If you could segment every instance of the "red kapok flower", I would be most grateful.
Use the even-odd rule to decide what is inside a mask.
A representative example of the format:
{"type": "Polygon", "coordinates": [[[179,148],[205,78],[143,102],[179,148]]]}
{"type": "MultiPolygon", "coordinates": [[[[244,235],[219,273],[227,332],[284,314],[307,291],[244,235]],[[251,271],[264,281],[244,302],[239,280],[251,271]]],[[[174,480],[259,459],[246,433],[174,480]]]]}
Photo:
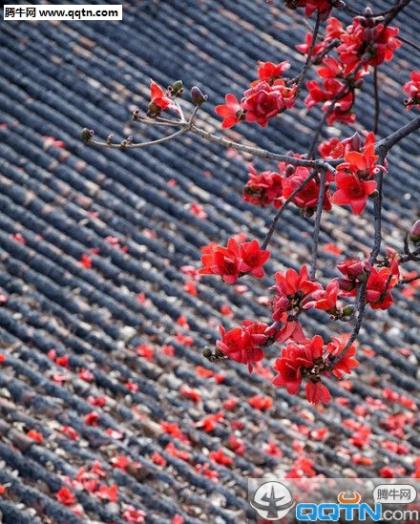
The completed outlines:
{"type": "Polygon", "coordinates": [[[354,343],[340,356],[348,341],[350,335],[341,335],[341,336],[333,338],[332,342],[327,346],[331,356],[335,358],[332,370],[332,374],[338,379],[342,379],[344,374],[350,374],[353,368],[358,367],[359,363],[355,357],[356,353],[356,345],[354,343]]]}
{"type": "Polygon", "coordinates": [[[313,339],[305,344],[298,345],[294,343],[289,343],[282,351],[280,358],[276,359],[274,367],[278,374],[273,380],[274,386],[284,386],[290,394],[296,394],[300,388],[303,377],[303,369],[310,371],[313,368],[315,359],[319,359],[322,355],[323,339],[317,334],[313,339]]]}
{"type": "Polygon", "coordinates": [[[332,195],[332,203],[340,205],[350,205],[351,209],[354,214],[361,214],[366,206],[368,197],[376,190],[377,185],[374,180],[365,181],[358,178],[358,176],[353,173],[337,169],[336,180],[337,191],[332,195]]]}
{"type": "Polygon", "coordinates": [[[320,381],[316,382],[308,381],[306,385],[306,394],[307,400],[311,403],[315,404],[322,403],[327,404],[331,399],[331,395],[327,387],[320,381]]]}
{"type": "Polygon", "coordinates": [[[367,283],[366,292],[366,298],[372,309],[387,309],[392,305],[393,301],[391,290],[398,282],[398,276],[393,273],[390,268],[384,267],[378,269],[374,267],[371,270],[367,283]]]}
{"type": "Polygon", "coordinates": [[[332,3],[328,0],[286,0],[286,5],[290,8],[294,9],[298,7],[305,7],[305,15],[309,17],[315,12],[313,11],[318,11],[322,19],[325,20],[328,16],[332,8],[332,3]]]}
{"type": "Polygon", "coordinates": [[[277,80],[271,85],[264,81],[259,81],[244,93],[244,97],[242,101],[243,108],[246,112],[245,118],[247,122],[256,123],[263,127],[267,127],[269,119],[275,116],[281,111],[292,106],[294,102],[294,98],[295,88],[288,88],[283,80],[277,80]]]}
{"type": "Polygon", "coordinates": [[[404,103],[409,110],[415,108],[420,109],[420,70],[414,71],[409,75],[411,80],[406,83],[403,87],[404,91],[408,94],[408,98],[406,99],[404,103]]]}
{"type": "Polygon", "coordinates": [[[222,339],[217,342],[217,348],[224,354],[233,360],[242,363],[246,363],[250,372],[253,370],[253,363],[260,361],[264,355],[262,348],[267,341],[268,337],[265,333],[268,327],[265,323],[244,320],[240,326],[227,331],[223,327],[219,327],[222,339]]]}
{"type": "Polygon", "coordinates": [[[230,284],[234,284],[242,274],[251,273],[255,278],[260,278],[264,276],[264,271],[263,266],[270,256],[269,251],[260,249],[259,242],[255,240],[249,242],[232,237],[228,241],[227,246],[225,247],[212,243],[202,248],[202,258],[201,256],[202,267],[199,274],[210,275],[221,275],[224,281],[230,284]]]}
{"type": "Polygon", "coordinates": [[[260,206],[264,207],[273,204],[275,208],[281,207],[283,190],[282,185],[282,176],[276,172],[266,171],[259,173],[255,170],[254,166],[249,165],[249,179],[243,190],[244,200],[254,205],[260,206]]]}
{"type": "Polygon", "coordinates": [[[56,496],[57,500],[62,504],[67,505],[72,505],[76,503],[76,499],[74,495],[70,490],[70,489],[64,486],[63,486],[57,491],[56,496]]]}
{"type": "Polygon", "coordinates": [[[310,279],[308,269],[305,264],[298,272],[291,268],[283,273],[277,272],[275,275],[276,286],[275,287],[276,295],[273,301],[273,320],[278,321],[284,320],[283,314],[288,311],[297,312],[304,306],[306,301],[310,300],[309,295],[315,291],[321,288],[320,284],[310,279]]]}
{"type": "Polygon", "coordinates": [[[167,96],[165,92],[157,83],[152,80],[150,84],[150,94],[151,104],[158,108],[162,110],[169,108],[172,103],[171,99],[167,96]]]}
{"type": "Polygon", "coordinates": [[[239,269],[241,273],[249,273],[257,278],[261,278],[265,275],[263,266],[270,256],[270,251],[260,249],[259,243],[256,239],[249,242],[242,242],[240,245],[240,258],[239,269]]]}
{"type": "Polygon", "coordinates": [[[271,83],[275,80],[283,76],[284,72],[286,72],[290,67],[290,63],[286,61],[280,62],[282,63],[275,64],[271,62],[264,62],[260,61],[258,64],[258,75],[259,79],[266,82],[271,83]]]}
{"type": "Polygon", "coordinates": [[[244,112],[242,106],[234,94],[229,93],[225,95],[225,104],[217,105],[215,109],[216,113],[223,118],[222,128],[230,128],[239,123],[243,116],[244,112]]]}
{"type": "MultiPolygon", "coordinates": [[[[296,195],[293,199],[293,201],[298,207],[309,210],[313,210],[316,208],[320,189],[320,183],[313,177],[296,195]]],[[[306,167],[299,166],[292,175],[283,180],[283,195],[286,199],[290,197],[305,180],[310,175],[310,171],[306,167]]],[[[323,205],[323,209],[330,210],[331,206],[328,189],[328,183],[325,193],[323,205]]]]}

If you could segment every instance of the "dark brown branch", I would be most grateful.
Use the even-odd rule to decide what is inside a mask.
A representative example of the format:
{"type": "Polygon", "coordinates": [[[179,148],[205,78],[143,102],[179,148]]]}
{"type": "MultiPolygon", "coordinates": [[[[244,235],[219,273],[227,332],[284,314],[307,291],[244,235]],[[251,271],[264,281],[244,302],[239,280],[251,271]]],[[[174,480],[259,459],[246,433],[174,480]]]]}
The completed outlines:
{"type": "Polygon", "coordinates": [[[378,67],[375,67],[374,70],[373,78],[374,96],[374,100],[375,106],[373,131],[376,135],[378,132],[379,125],[380,109],[379,88],[378,81],[378,67]]]}
{"type": "Polygon", "coordinates": [[[408,45],[409,45],[418,51],[420,51],[420,46],[414,42],[405,37],[403,37],[400,35],[398,35],[398,39],[407,44],[408,45]]]}
{"type": "Polygon", "coordinates": [[[316,43],[318,35],[320,24],[320,15],[318,10],[315,24],[312,35],[312,39],[310,47],[308,51],[307,57],[301,73],[298,78],[297,85],[296,94],[295,96],[297,97],[300,91],[306,76],[307,72],[311,65],[312,61],[312,57],[316,43]]]}
{"type": "Polygon", "coordinates": [[[385,19],[385,25],[389,25],[392,21],[404,8],[408,6],[411,1],[412,0],[399,0],[396,5],[392,8],[386,16],[385,19]]]}
{"type": "Polygon", "coordinates": [[[272,237],[276,227],[277,223],[284,211],[287,206],[306,185],[314,178],[318,171],[313,170],[311,174],[307,176],[305,180],[299,185],[287,199],[284,203],[282,207],[277,212],[263,241],[261,248],[266,249],[272,237]]]}
{"type": "Polygon", "coordinates": [[[312,260],[311,267],[310,276],[313,281],[316,276],[317,264],[318,252],[319,238],[321,222],[322,213],[323,209],[326,186],[326,171],[321,169],[320,176],[320,186],[317,204],[314,227],[313,236],[312,260]]]}

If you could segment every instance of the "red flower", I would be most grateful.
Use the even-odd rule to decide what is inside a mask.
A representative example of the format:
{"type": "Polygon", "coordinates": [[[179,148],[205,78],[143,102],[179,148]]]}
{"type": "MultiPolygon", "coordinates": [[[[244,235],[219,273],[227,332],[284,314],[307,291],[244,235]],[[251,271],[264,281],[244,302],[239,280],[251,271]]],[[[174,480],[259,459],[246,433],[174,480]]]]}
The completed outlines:
{"type": "Polygon", "coordinates": [[[251,407],[262,411],[266,411],[272,408],[273,402],[272,398],[267,396],[257,394],[248,399],[248,402],[251,407]]]}
{"type": "Polygon", "coordinates": [[[260,80],[270,83],[274,82],[274,80],[279,79],[290,67],[290,63],[286,61],[280,62],[282,63],[275,64],[271,62],[264,62],[260,61],[258,64],[258,76],[260,80]]]}
{"type": "Polygon", "coordinates": [[[309,17],[315,12],[313,11],[318,11],[322,19],[325,20],[328,16],[332,8],[331,0],[286,0],[286,5],[290,8],[294,9],[298,7],[305,7],[305,15],[309,17]]]}
{"type": "Polygon", "coordinates": [[[284,320],[283,314],[286,312],[298,313],[300,310],[310,298],[309,295],[315,291],[321,288],[320,284],[309,279],[308,267],[304,264],[298,273],[292,267],[283,273],[277,272],[275,275],[276,286],[275,287],[276,295],[273,301],[273,320],[280,322],[284,320]]]}
{"type": "MultiPolygon", "coordinates": [[[[353,368],[358,367],[359,363],[355,358],[356,352],[356,345],[353,343],[340,358],[340,355],[337,360],[333,363],[332,373],[337,379],[342,379],[344,374],[350,374],[353,368]]],[[[328,346],[328,350],[333,358],[339,356],[346,345],[349,337],[348,335],[342,335],[342,336],[334,338],[328,346]]]]}
{"type": "MultiPolygon", "coordinates": [[[[316,208],[320,189],[319,181],[313,178],[297,193],[293,200],[296,205],[301,208],[312,210],[316,208]]],[[[299,166],[292,175],[284,179],[283,184],[283,195],[285,199],[289,198],[292,194],[304,181],[310,174],[310,172],[307,168],[299,166]]],[[[327,185],[327,189],[325,193],[323,207],[326,210],[331,210],[331,205],[328,190],[328,183],[327,185]]]]}
{"type": "Polygon", "coordinates": [[[233,465],[233,459],[229,456],[224,453],[222,449],[218,449],[220,450],[210,452],[209,456],[211,460],[221,465],[229,467],[233,465]]]}
{"type": "Polygon", "coordinates": [[[341,379],[344,373],[350,373],[352,368],[356,367],[359,363],[354,359],[355,349],[353,344],[346,353],[337,360],[347,341],[347,337],[337,338],[325,346],[321,336],[317,335],[301,344],[289,343],[283,350],[280,357],[276,360],[274,365],[277,375],[273,380],[273,385],[285,387],[290,394],[296,394],[299,390],[303,380],[307,378],[306,391],[307,400],[312,403],[328,403],[331,398],[329,391],[322,382],[322,376],[334,376],[341,379]]]}
{"type": "Polygon", "coordinates": [[[350,205],[351,209],[354,214],[361,214],[366,206],[368,197],[376,190],[377,185],[374,180],[362,181],[355,173],[344,171],[340,171],[338,165],[336,176],[337,191],[332,195],[332,203],[340,205],[350,205]]]}
{"type": "Polygon", "coordinates": [[[308,401],[313,404],[322,403],[327,404],[331,399],[331,395],[327,387],[321,382],[316,382],[308,381],[306,385],[306,396],[308,401]]]}
{"type": "Polygon", "coordinates": [[[379,23],[372,27],[370,23],[367,24],[356,18],[353,22],[340,36],[341,44],[337,49],[341,62],[346,65],[345,73],[347,74],[353,71],[359,64],[375,66],[392,59],[394,51],[401,46],[401,42],[396,38],[399,32],[398,28],[389,26],[379,23]]]}
{"type": "Polygon", "coordinates": [[[282,177],[279,173],[268,171],[258,173],[252,165],[248,165],[249,175],[249,179],[243,191],[244,200],[254,205],[265,207],[272,204],[277,208],[281,207],[282,203],[282,195],[283,191],[282,184],[282,177]]]}
{"type": "Polygon", "coordinates": [[[241,363],[247,363],[250,373],[253,368],[252,364],[261,360],[264,355],[262,348],[266,343],[268,338],[265,332],[269,326],[260,322],[255,322],[248,320],[244,320],[240,326],[227,331],[223,327],[219,327],[222,339],[217,342],[217,347],[220,351],[231,359],[241,363]]]}
{"type": "Polygon", "coordinates": [[[398,277],[392,272],[390,268],[384,267],[378,270],[374,266],[371,270],[367,283],[366,296],[367,301],[373,309],[387,309],[392,305],[393,301],[391,290],[398,282],[398,277]]]}
{"type": "Polygon", "coordinates": [[[94,426],[98,425],[98,424],[100,417],[98,413],[94,412],[89,412],[84,418],[84,422],[88,425],[94,426]]]}
{"type": "Polygon", "coordinates": [[[413,71],[410,75],[411,80],[404,84],[403,89],[408,95],[408,99],[404,102],[408,110],[415,108],[420,109],[420,70],[417,71],[413,71]]]}
{"type": "Polygon", "coordinates": [[[336,136],[330,139],[323,142],[319,145],[318,150],[322,158],[327,158],[338,159],[343,157],[345,147],[342,141],[340,141],[336,136]]]}
{"type": "Polygon", "coordinates": [[[74,495],[67,487],[63,486],[57,491],[56,496],[57,500],[62,504],[67,505],[72,505],[76,503],[76,499],[74,495]]]}
{"type": "Polygon", "coordinates": [[[354,293],[354,289],[357,283],[368,268],[368,264],[358,259],[348,259],[337,265],[337,269],[344,275],[345,279],[339,279],[339,283],[340,287],[343,291],[351,292],[352,296],[354,293]]]}
{"type": "Polygon", "coordinates": [[[157,83],[152,80],[150,84],[150,94],[151,104],[160,109],[164,110],[170,107],[172,103],[171,99],[167,96],[165,92],[157,83]]]}
{"type": "Polygon", "coordinates": [[[261,278],[265,275],[263,266],[270,256],[270,252],[266,250],[261,250],[259,246],[259,242],[256,240],[248,242],[242,242],[240,245],[240,258],[239,269],[241,273],[249,273],[257,278],[261,278]]]}
{"type": "Polygon", "coordinates": [[[200,274],[209,275],[221,275],[224,281],[230,284],[235,283],[241,274],[245,274],[249,273],[258,278],[264,277],[263,265],[268,259],[270,255],[269,251],[261,250],[259,246],[259,242],[255,240],[248,242],[232,237],[228,241],[227,246],[225,247],[212,243],[202,248],[202,255],[201,259],[203,267],[200,270],[200,274]]]}
{"type": "Polygon", "coordinates": [[[364,146],[361,152],[353,150],[347,151],[344,155],[345,163],[341,164],[337,167],[343,169],[345,168],[357,173],[360,178],[371,178],[375,175],[377,168],[376,162],[379,158],[375,153],[375,136],[372,132],[367,134],[364,146]]]}
{"type": "Polygon", "coordinates": [[[44,439],[43,435],[35,430],[29,430],[27,434],[27,436],[39,444],[43,443],[44,439]]]}
{"type": "Polygon", "coordinates": [[[101,499],[111,502],[116,503],[118,500],[118,487],[116,484],[110,485],[112,486],[101,485],[97,491],[96,492],[96,496],[101,499]]]}
{"type": "Polygon", "coordinates": [[[312,307],[329,312],[332,314],[337,310],[337,300],[340,292],[339,283],[338,279],[332,279],[328,284],[325,289],[318,290],[311,294],[311,301],[305,304],[304,309],[308,309],[312,307]]]}
{"type": "Polygon", "coordinates": [[[268,124],[268,120],[274,117],[281,111],[292,106],[294,102],[294,98],[295,88],[288,88],[283,80],[277,80],[271,85],[263,80],[256,83],[244,93],[244,97],[242,101],[242,106],[246,112],[245,117],[246,121],[251,123],[255,122],[265,128],[268,124]]]}
{"type": "Polygon", "coordinates": [[[126,522],[130,524],[144,524],[146,515],[143,511],[137,509],[133,506],[129,505],[127,506],[126,506],[122,514],[123,517],[126,522]]]}
{"type": "Polygon", "coordinates": [[[229,93],[225,95],[225,104],[217,105],[215,109],[216,113],[223,118],[222,128],[230,128],[239,123],[243,116],[243,110],[242,106],[234,94],[229,93]]]}
{"type": "Polygon", "coordinates": [[[323,341],[321,337],[317,335],[310,341],[305,344],[299,345],[294,343],[290,343],[282,350],[281,357],[275,361],[274,368],[278,374],[273,380],[274,386],[284,386],[290,394],[296,394],[300,388],[303,377],[303,369],[310,371],[313,368],[315,359],[319,359],[322,355],[323,341]]]}

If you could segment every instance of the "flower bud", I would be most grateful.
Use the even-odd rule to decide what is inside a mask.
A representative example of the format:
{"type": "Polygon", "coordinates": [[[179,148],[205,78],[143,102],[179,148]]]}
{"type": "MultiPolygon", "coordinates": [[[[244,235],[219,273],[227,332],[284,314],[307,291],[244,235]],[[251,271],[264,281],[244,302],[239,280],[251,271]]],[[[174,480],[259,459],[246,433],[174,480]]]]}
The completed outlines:
{"type": "Polygon", "coordinates": [[[169,90],[174,97],[180,96],[184,93],[183,92],[184,89],[182,80],[176,80],[169,88],[169,90]]]}
{"type": "Polygon", "coordinates": [[[150,118],[154,118],[160,115],[161,110],[157,105],[152,102],[148,105],[147,116],[150,118]]]}
{"type": "Polygon", "coordinates": [[[83,129],[82,130],[80,136],[83,142],[87,143],[91,140],[94,135],[94,131],[90,129],[85,128],[83,129]]]}
{"type": "Polygon", "coordinates": [[[409,233],[410,239],[414,244],[420,243],[420,220],[417,220],[413,225],[410,230],[410,235],[409,233]]]}
{"type": "Polygon", "coordinates": [[[201,90],[198,86],[193,86],[191,90],[191,97],[193,105],[197,106],[201,106],[207,99],[208,98],[201,90]]]}
{"type": "Polygon", "coordinates": [[[343,315],[349,317],[353,314],[354,310],[354,307],[350,305],[348,305],[344,307],[342,311],[343,315]]]}

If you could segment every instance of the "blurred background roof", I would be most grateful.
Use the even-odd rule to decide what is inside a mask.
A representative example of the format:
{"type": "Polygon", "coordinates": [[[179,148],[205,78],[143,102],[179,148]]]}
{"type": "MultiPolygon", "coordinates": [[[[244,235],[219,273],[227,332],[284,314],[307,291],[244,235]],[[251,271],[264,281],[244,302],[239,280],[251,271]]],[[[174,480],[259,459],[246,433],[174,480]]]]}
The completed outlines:
{"type": "MultiPolygon", "coordinates": [[[[134,106],[146,108],[150,78],[165,86],[181,77],[188,88],[197,83],[210,97],[200,114],[200,125],[221,130],[213,109],[228,90],[239,95],[255,76],[255,61],[293,61],[292,75],[298,71],[303,59],[294,50],[314,21],[285,8],[279,0],[269,4],[261,0],[139,0],[124,3],[124,22],[0,22],[0,337],[2,360],[0,378],[0,484],[7,487],[0,500],[3,523],[141,522],[143,511],[147,522],[242,522],[245,518],[247,477],[269,473],[338,476],[412,475],[419,440],[415,425],[417,415],[418,305],[411,287],[396,292],[396,303],[389,311],[370,314],[361,335],[360,366],[350,382],[329,384],[336,401],[322,411],[270,384],[270,361],[250,376],[246,367],[230,362],[211,364],[201,356],[204,348],[215,343],[219,323],[232,326],[245,318],[268,320],[267,298],[273,272],[309,261],[312,222],[292,208],[285,212],[274,240],[269,275],[261,282],[245,281],[235,290],[212,278],[195,279],[200,247],[242,231],[261,239],[273,213],[244,204],[240,191],[247,178],[247,158],[190,135],[150,149],[125,152],[87,147],[79,139],[81,127],[93,128],[102,139],[112,132],[117,140],[131,133],[137,141],[162,136],[162,130],[133,126],[129,114],[134,106]],[[76,503],[61,487],[68,486],[77,499],[76,503]],[[84,482],[99,478],[97,486],[84,482]],[[274,398],[271,408],[264,397],[274,398]]],[[[419,199],[418,138],[410,137],[392,151],[385,187],[384,234],[389,246],[401,249],[404,234],[414,220],[419,199]]],[[[368,253],[372,242],[372,204],[361,218],[340,207],[323,219],[321,262],[323,277],[332,277],[338,256],[368,253]]],[[[294,111],[286,112],[265,130],[241,123],[228,136],[277,151],[304,152],[321,113],[314,110],[307,115],[302,101],[294,111]]],[[[413,117],[403,109],[402,86],[419,63],[415,50],[403,44],[394,61],[379,69],[382,110],[379,135],[384,137],[413,117]]],[[[371,77],[358,98],[359,128],[372,128],[371,77]]],[[[405,37],[417,40],[420,12],[414,5],[396,19],[405,37]]],[[[308,333],[330,335],[332,330],[350,327],[325,324],[325,316],[306,315],[304,323],[308,333]]],[[[374,1],[373,10],[385,10],[392,2],[374,1]]],[[[272,170],[276,164],[256,164],[272,170]]],[[[345,126],[342,137],[354,132],[345,126]]]]}

